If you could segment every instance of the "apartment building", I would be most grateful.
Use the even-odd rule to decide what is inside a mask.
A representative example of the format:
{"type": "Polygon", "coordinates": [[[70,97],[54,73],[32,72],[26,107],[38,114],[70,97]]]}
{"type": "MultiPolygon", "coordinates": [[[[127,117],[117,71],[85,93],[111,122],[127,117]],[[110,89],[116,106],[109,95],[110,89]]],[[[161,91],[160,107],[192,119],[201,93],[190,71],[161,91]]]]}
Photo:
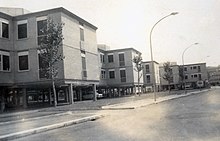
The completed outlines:
{"type": "Polygon", "coordinates": [[[159,68],[160,74],[160,81],[161,89],[164,90],[168,90],[170,86],[171,89],[176,89],[180,88],[181,82],[181,80],[179,72],[179,66],[177,65],[172,65],[171,63],[170,69],[171,67],[172,77],[171,82],[169,85],[168,81],[163,78],[165,74],[164,68],[162,64],[159,68]]]}
{"type": "Polygon", "coordinates": [[[51,80],[44,77],[41,71],[41,60],[38,54],[38,47],[40,40],[43,35],[41,30],[47,23],[47,19],[50,17],[55,23],[64,23],[63,32],[64,40],[60,51],[66,58],[58,64],[59,71],[56,81],[58,103],[64,102],[67,103],[73,103],[74,100],[82,100],[85,91],[96,91],[96,85],[99,84],[99,78],[98,74],[99,70],[98,63],[99,65],[98,56],[96,34],[97,27],[67,10],[61,7],[32,13],[19,8],[0,8],[0,84],[1,103],[5,103],[5,107],[24,107],[42,104],[51,104],[53,97],[51,90],[51,80]]]}
{"type": "Polygon", "coordinates": [[[208,75],[209,83],[214,86],[216,85],[220,85],[220,66],[216,67],[207,67],[208,75]]]}
{"type": "MultiPolygon", "coordinates": [[[[141,54],[140,52],[132,48],[109,50],[109,47],[105,45],[98,45],[98,49],[100,57],[100,80],[99,89],[104,93],[106,97],[112,97],[131,94],[137,92],[138,90],[138,75],[134,68],[135,67],[133,62],[132,59],[139,54],[141,54]]],[[[140,91],[143,84],[143,79],[140,79],[140,91]]]]}
{"type": "Polygon", "coordinates": [[[184,65],[183,70],[184,81],[186,84],[187,89],[189,87],[197,88],[198,87],[205,87],[203,86],[207,85],[208,81],[208,75],[206,67],[206,63],[198,63],[194,64],[190,64],[184,65]]]}
{"type": "Polygon", "coordinates": [[[147,92],[153,91],[153,87],[154,85],[156,86],[155,90],[157,91],[160,90],[160,78],[159,67],[159,63],[155,61],[151,62],[153,61],[146,61],[144,62],[143,63],[143,77],[144,87],[144,91],[147,92]],[[154,70],[153,68],[154,65],[154,70]]]}

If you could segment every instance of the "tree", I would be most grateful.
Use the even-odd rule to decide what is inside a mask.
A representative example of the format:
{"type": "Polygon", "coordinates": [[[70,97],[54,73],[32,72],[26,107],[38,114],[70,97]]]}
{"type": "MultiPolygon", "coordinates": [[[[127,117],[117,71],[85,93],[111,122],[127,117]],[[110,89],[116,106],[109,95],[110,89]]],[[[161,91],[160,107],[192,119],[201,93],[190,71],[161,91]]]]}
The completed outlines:
{"type": "Polygon", "coordinates": [[[170,84],[173,80],[173,75],[171,66],[170,62],[167,62],[163,64],[164,72],[165,72],[163,76],[163,79],[167,81],[168,82],[169,90],[170,93],[170,84]]]}
{"type": "Polygon", "coordinates": [[[57,63],[63,60],[64,58],[64,57],[60,51],[61,46],[62,48],[63,34],[62,36],[63,23],[58,23],[56,24],[50,17],[47,21],[47,24],[45,25],[41,31],[43,36],[40,36],[43,38],[40,40],[39,49],[38,47],[39,53],[40,63],[42,64],[43,68],[41,68],[45,74],[44,75],[49,79],[51,79],[52,83],[54,98],[54,106],[57,106],[57,100],[55,84],[55,80],[57,76],[58,72],[58,70],[57,63]]]}
{"type": "Polygon", "coordinates": [[[138,93],[140,97],[140,87],[139,89],[140,81],[141,76],[142,78],[142,73],[140,76],[140,73],[143,69],[142,61],[142,57],[141,54],[138,54],[138,56],[135,56],[132,61],[135,63],[135,68],[134,69],[138,74],[138,93]]]}

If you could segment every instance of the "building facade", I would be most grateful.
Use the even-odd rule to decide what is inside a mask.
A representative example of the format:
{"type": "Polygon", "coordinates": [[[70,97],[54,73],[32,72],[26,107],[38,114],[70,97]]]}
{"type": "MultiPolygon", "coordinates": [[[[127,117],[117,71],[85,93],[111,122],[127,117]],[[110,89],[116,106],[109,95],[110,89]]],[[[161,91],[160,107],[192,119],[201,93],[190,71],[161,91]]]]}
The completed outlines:
{"type": "Polygon", "coordinates": [[[206,67],[206,63],[199,63],[195,64],[190,64],[184,65],[183,70],[184,77],[185,87],[190,88],[190,87],[194,88],[203,87],[208,83],[208,73],[206,67]]]}
{"type": "MultiPolygon", "coordinates": [[[[135,67],[133,62],[132,59],[139,54],[140,54],[140,52],[132,48],[119,49],[113,50],[109,50],[108,46],[106,49],[105,45],[98,45],[98,47],[100,58],[100,80],[99,89],[102,89],[103,93],[108,97],[125,95],[134,93],[138,91],[138,75],[134,68],[135,67]]],[[[143,79],[140,79],[140,85],[139,89],[141,92],[141,89],[143,85],[143,79]]],[[[142,71],[141,74],[139,75],[142,75],[142,71]]]]}
{"type": "Polygon", "coordinates": [[[172,90],[173,89],[178,89],[180,87],[181,83],[179,68],[179,66],[177,65],[172,65],[169,67],[171,67],[172,77],[171,82],[169,85],[168,81],[163,78],[165,73],[164,68],[165,67],[161,66],[159,67],[160,73],[160,77],[161,89],[164,90],[168,90],[170,86],[172,90]]]}
{"type": "Polygon", "coordinates": [[[220,85],[220,66],[216,67],[207,67],[208,75],[209,83],[214,86],[219,85],[220,85]]]}
{"type": "Polygon", "coordinates": [[[153,91],[153,87],[155,84],[156,88],[155,90],[158,91],[160,90],[160,78],[159,67],[159,63],[158,63],[155,61],[151,62],[153,61],[145,61],[147,62],[143,62],[143,74],[144,90],[145,92],[149,92],[153,91]],[[153,68],[154,65],[154,70],[153,68]]]}
{"type": "Polygon", "coordinates": [[[59,74],[56,79],[57,96],[58,102],[71,103],[75,100],[79,100],[83,99],[84,92],[89,90],[94,91],[96,85],[99,84],[99,77],[97,73],[99,70],[98,63],[99,65],[98,56],[96,34],[97,27],[96,27],[83,19],[63,8],[58,8],[32,13],[24,12],[24,10],[9,8],[2,8],[0,14],[0,79],[0,90],[2,107],[25,107],[34,105],[51,104],[53,97],[51,90],[51,80],[46,78],[42,75],[40,59],[38,53],[38,46],[43,35],[41,30],[47,23],[47,19],[50,18],[56,23],[65,23],[62,33],[64,38],[60,51],[65,58],[65,59],[57,64],[59,74]]]}

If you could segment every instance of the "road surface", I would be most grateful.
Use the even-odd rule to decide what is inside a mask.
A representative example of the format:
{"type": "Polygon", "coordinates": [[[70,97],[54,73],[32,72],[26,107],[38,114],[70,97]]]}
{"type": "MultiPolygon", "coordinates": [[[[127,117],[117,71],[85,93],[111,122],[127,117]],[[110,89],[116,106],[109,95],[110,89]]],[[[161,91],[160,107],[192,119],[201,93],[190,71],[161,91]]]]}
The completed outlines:
{"type": "Polygon", "coordinates": [[[109,115],[101,119],[67,127],[54,130],[17,139],[15,140],[22,141],[37,141],[41,140],[52,141],[118,141],[220,141],[220,88],[215,88],[210,91],[185,97],[156,104],[141,108],[130,110],[102,110],[98,112],[105,113],[109,115]]]}

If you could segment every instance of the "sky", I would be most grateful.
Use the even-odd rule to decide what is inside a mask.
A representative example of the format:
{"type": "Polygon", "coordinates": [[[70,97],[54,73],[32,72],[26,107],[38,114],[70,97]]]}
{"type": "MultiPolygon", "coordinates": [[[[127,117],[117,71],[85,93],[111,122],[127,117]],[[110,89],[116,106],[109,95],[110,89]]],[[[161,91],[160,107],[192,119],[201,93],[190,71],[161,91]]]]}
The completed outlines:
{"type": "Polygon", "coordinates": [[[185,64],[198,63],[206,62],[208,66],[215,66],[220,65],[220,0],[0,0],[0,7],[15,7],[24,8],[32,12],[40,11],[57,7],[63,7],[94,25],[98,27],[97,34],[97,43],[109,45],[111,49],[126,48],[132,47],[141,52],[144,61],[150,61],[150,31],[155,23],[165,16],[173,12],[178,12],[179,14],[167,17],[156,25],[152,33],[152,44],[154,60],[160,63],[169,61],[172,62],[177,62],[178,64],[182,64],[182,56],[185,49],[189,47],[184,54],[184,60],[185,64]],[[194,45],[194,43],[198,43],[198,45],[194,45]]]}

